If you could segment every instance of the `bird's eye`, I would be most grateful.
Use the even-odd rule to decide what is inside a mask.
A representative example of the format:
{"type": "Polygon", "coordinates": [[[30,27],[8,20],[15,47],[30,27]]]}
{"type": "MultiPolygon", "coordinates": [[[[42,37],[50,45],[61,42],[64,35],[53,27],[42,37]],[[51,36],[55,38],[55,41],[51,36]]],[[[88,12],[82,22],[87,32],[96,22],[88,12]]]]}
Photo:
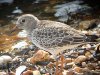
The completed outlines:
{"type": "Polygon", "coordinates": [[[22,22],[25,22],[25,19],[23,19],[22,22]]]}

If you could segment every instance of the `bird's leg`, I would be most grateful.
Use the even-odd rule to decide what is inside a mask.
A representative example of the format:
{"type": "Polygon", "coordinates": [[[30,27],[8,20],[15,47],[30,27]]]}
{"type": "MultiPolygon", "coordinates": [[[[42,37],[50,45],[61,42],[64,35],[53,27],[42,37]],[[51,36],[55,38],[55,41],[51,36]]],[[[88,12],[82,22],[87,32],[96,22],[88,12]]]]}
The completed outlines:
{"type": "Polygon", "coordinates": [[[56,66],[55,75],[58,75],[58,69],[59,71],[58,66],[59,64],[57,59],[56,58],[57,62],[56,60],[56,66]]]}
{"type": "Polygon", "coordinates": [[[64,61],[64,57],[62,53],[60,57],[61,63],[61,73],[63,71],[64,61]]]}
{"type": "Polygon", "coordinates": [[[10,75],[10,68],[9,70],[10,66],[10,63],[9,62],[5,65],[7,65],[8,75],[10,75]]]}
{"type": "Polygon", "coordinates": [[[56,66],[55,75],[64,75],[62,74],[63,70],[64,62],[64,57],[62,53],[60,57],[59,59],[58,60],[56,57],[56,66]],[[59,60],[60,59],[61,62],[60,63],[61,65],[60,70],[58,66],[59,66],[59,60]]]}

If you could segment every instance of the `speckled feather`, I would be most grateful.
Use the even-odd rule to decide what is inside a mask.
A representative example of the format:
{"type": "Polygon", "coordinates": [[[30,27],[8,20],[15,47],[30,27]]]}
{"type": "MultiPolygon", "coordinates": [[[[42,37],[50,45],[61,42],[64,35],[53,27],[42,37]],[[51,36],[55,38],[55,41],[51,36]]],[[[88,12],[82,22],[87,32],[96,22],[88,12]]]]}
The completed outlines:
{"type": "Polygon", "coordinates": [[[55,56],[62,51],[69,49],[71,49],[78,46],[82,44],[86,41],[86,36],[81,33],[78,31],[63,23],[58,22],[54,21],[46,20],[39,20],[34,16],[29,14],[27,16],[27,14],[23,16],[22,16],[18,19],[17,24],[18,27],[23,29],[26,30],[29,36],[27,37],[29,37],[31,42],[35,44],[35,45],[41,49],[45,50],[49,52],[55,56]],[[24,19],[26,23],[22,24],[21,21],[24,19]],[[34,19],[32,21],[32,19],[28,19],[28,17],[31,18],[30,17],[34,19]],[[24,26],[19,26],[22,25],[24,26]],[[35,17],[35,20],[34,18],[35,17]]]}

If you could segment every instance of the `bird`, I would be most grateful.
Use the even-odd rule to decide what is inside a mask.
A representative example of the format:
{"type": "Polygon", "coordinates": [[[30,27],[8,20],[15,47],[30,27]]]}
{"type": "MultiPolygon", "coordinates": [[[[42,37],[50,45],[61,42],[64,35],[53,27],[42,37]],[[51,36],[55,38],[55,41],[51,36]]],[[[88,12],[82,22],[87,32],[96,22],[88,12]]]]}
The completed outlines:
{"type": "Polygon", "coordinates": [[[82,33],[78,30],[75,29],[64,23],[59,22],[55,21],[47,20],[40,20],[35,16],[32,14],[25,14],[21,15],[18,19],[16,23],[16,26],[20,29],[24,29],[27,33],[29,40],[39,48],[43,50],[47,51],[53,55],[54,57],[58,55],[59,53],[64,51],[65,50],[74,48],[79,46],[86,42],[88,38],[82,33]]]}

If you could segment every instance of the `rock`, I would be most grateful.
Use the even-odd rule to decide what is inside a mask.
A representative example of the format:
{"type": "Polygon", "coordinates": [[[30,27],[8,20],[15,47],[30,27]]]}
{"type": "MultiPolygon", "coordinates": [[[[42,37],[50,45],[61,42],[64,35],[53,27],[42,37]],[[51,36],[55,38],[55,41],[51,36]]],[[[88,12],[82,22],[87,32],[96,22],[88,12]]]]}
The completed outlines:
{"type": "Polygon", "coordinates": [[[99,60],[100,60],[100,43],[96,45],[94,55],[93,53],[93,57],[99,60]]]}
{"type": "Polygon", "coordinates": [[[86,62],[82,62],[82,66],[83,68],[87,66],[86,62]]]}
{"type": "Polygon", "coordinates": [[[10,56],[6,55],[2,55],[1,57],[0,55],[0,65],[1,65],[5,63],[11,62],[12,60],[12,58],[10,56]]]}
{"type": "Polygon", "coordinates": [[[0,0],[0,4],[6,3],[11,4],[12,4],[14,0],[0,0]]]}
{"type": "Polygon", "coordinates": [[[90,9],[90,7],[85,5],[79,5],[84,2],[83,1],[75,0],[77,1],[72,1],[64,4],[58,5],[55,6],[56,12],[54,15],[56,17],[58,17],[58,20],[63,22],[67,22],[67,20],[69,20],[71,16],[72,15],[80,12],[85,10],[90,9]]]}
{"type": "Polygon", "coordinates": [[[13,62],[19,61],[21,57],[22,56],[15,56],[17,57],[13,58],[13,62]]]}
{"type": "Polygon", "coordinates": [[[87,57],[83,55],[81,55],[77,57],[74,61],[76,63],[81,63],[87,60],[87,57]]]}
{"type": "Polygon", "coordinates": [[[71,70],[69,71],[68,71],[66,75],[74,75],[75,73],[71,70]]]}
{"type": "Polygon", "coordinates": [[[79,29],[83,30],[87,30],[92,29],[96,27],[97,27],[97,19],[92,19],[94,20],[89,20],[81,21],[79,24],[79,29]]]}
{"type": "Polygon", "coordinates": [[[11,12],[14,14],[22,14],[24,12],[22,10],[17,7],[14,8],[16,9],[11,12]]]}
{"type": "Polygon", "coordinates": [[[88,69],[91,70],[95,70],[96,66],[96,63],[88,63],[87,66],[88,69]]]}
{"type": "Polygon", "coordinates": [[[67,75],[67,72],[69,71],[65,70],[61,73],[64,75],[67,75]]]}
{"type": "Polygon", "coordinates": [[[25,71],[27,67],[24,65],[20,66],[16,69],[16,75],[21,75],[23,71],[24,72],[25,71]]]}
{"type": "Polygon", "coordinates": [[[70,63],[74,60],[71,58],[66,58],[65,61],[65,63],[70,63]]]}
{"type": "Polygon", "coordinates": [[[84,55],[89,59],[92,57],[92,53],[89,51],[85,51],[84,55]]]}
{"type": "Polygon", "coordinates": [[[8,73],[11,75],[15,75],[15,73],[13,72],[8,73]]]}
{"type": "Polygon", "coordinates": [[[34,72],[33,70],[33,75],[41,75],[40,72],[41,71],[36,70],[34,72]]]}
{"type": "Polygon", "coordinates": [[[22,41],[21,41],[16,44],[12,46],[12,50],[17,49],[18,50],[19,49],[23,49],[27,47],[28,45],[28,43],[24,40],[22,41]]]}
{"type": "Polygon", "coordinates": [[[4,58],[0,58],[0,64],[1,66],[4,62],[4,58]]]}
{"type": "Polygon", "coordinates": [[[41,50],[40,50],[34,55],[33,56],[33,57],[27,59],[27,61],[34,64],[34,63],[42,61],[49,60],[50,58],[50,56],[48,52],[41,50]]]}
{"type": "Polygon", "coordinates": [[[35,0],[34,4],[35,3],[39,3],[43,1],[49,1],[47,0],[35,0]]]}
{"type": "Polygon", "coordinates": [[[0,75],[7,75],[7,73],[2,71],[1,73],[0,71],[0,75]]]}
{"type": "Polygon", "coordinates": [[[89,44],[85,44],[87,45],[83,45],[82,48],[85,49],[90,49],[91,47],[91,45],[89,44]]]}
{"type": "Polygon", "coordinates": [[[76,65],[73,63],[75,62],[70,62],[72,63],[67,63],[64,68],[67,69],[69,69],[76,65]]]}
{"type": "Polygon", "coordinates": [[[39,75],[37,74],[33,74],[32,70],[29,70],[25,71],[21,74],[24,75],[39,75]]]}
{"type": "Polygon", "coordinates": [[[44,11],[46,12],[44,13],[54,13],[55,12],[54,7],[50,6],[47,6],[44,11]]]}
{"type": "Polygon", "coordinates": [[[73,70],[78,73],[82,73],[82,71],[83,73],[82,68],[78,67],[74,67],[74,69],[73,70]]]}

